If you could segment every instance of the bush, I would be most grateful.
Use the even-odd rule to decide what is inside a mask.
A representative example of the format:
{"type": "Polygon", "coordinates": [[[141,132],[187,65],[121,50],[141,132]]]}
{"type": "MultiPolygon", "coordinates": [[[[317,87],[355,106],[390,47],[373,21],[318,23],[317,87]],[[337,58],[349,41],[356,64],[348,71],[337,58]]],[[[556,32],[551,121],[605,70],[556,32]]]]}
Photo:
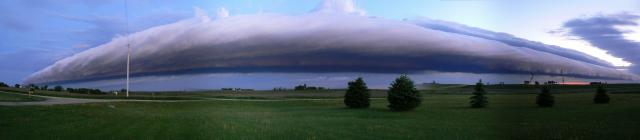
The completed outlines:
{"type": "Polygon", "coordinates": [[[488,98],[485,96],[486,92],[484,89],[484,86],[481,80],[475,85],[475,90],[473,93],[474,96],[471,97],[469,102],[472,108],[482,108],[488,105],[488,98]]]}
{"type": "Polygon", "coordinates": [[[400,77],[396,78],[389,88],[388,95],[387,99],[390,104],[388,106],[391,110],[398,111],[402,111],[411,110],[419,106],[421,102],[421,96],[418,90],[414,87],[414,83],[405,75],[401,75],[400,77]]]}
{"type": "Polygon", "coordinates": [[[552,107],[554,104],[554,98],[547,86],[543,86],[541,90],[541,92],[537,97],[536,104],[541,107],[552,107]]]}
{"type": "Polygon", "coordinates": [[[352,81],[348,82],[348,88],[345,94],[344,101],[344,102],[347,107],[354,108],[366,108],[370,106],[370,98],[369,100],[370,94],[368,88],[362,78],[358,78],[354,81],[352,81]]]}
{"type": "Polygon", "coordinates": [[[7,83],[1,82],[0,83],[0,87],[9,87],[9,85],[5,84],[7,83]]]}
{"type": "Polygon", "coordinates": [[[610,99],[607,93],[607,90],[603,87],[605,86],[602,85],[598,86],[596,93],[593,100],[595,104],[604,104],[609,103],[610,99]]]}

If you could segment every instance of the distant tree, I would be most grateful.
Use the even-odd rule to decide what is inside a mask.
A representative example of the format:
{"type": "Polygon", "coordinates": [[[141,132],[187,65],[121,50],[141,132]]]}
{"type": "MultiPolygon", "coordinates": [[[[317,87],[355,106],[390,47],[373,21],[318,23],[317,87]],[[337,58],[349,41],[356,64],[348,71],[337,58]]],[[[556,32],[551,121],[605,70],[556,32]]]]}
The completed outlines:
{"type": "Polygon", "coordinates": [[[35,89],[37,88],[33,86],[29,86],[29,88],[28,93],[30,98],[32,94],[35,94],[35,89]]]}
{"type": "Polygon", "coordinates": [[[419,92],[415,87],[414,82],[405,75],[401,75],[400,77],[396,78],[389,88],[387,99],[390,104],[388,106],[391,110],[398,111],[402,111],[411,110],[417,107],[421,104],[421,96],[419,92]]]}
{"type": "Polygon", "coordinates": [[[99,89],[90,89],[89,92],[91,94],[103,94],[103,92],[99,89]]]}
{"type": "Polygon", "coordinates": [[[301,85],[299,85],[294,87],[294,90],[306,90],[307,89],[307,85],[305,84],[301,85]]]}
{"type": "Polygon", "coordinates": [[[124,88],[119,91],[122,93],[126,93],[127,91],[127,89],[124,89],[124,88]]]}
{"type": "Polygon", "coordinates": [[[317,90],[319,88],[312,86],[309,87],[304,90],[317,90]]]}
{"type": "Polygon", "coordinates": [[[20,88],[22,86],[19,84],[15,84],[14,87],[16,88],[20,88]]]}
{"type": "Polygon", "coordinates": [[[54,91],[62,91],[63,89],[63,87],[59,85],[54,87],[54,91]]]}
{"type": "Polygon", "coordinates": [[[348,82],[348,88],[345,94],[344,98],[344,102],[347,107],[354,108],[366,108],[370,106],[370,98],[369,100],[370,95],[369,90],[365,83],[361,77],[360,77],[353,81],[348,82]]]}
{"type": "Polygon", "coordinates": [[[90,94],[91,93],[91,89],[83,88],[79,88],[75,90],[76,92],[74,93],[86,94],[90,94]]]}
{"type": "Polygon", "coordinates": [[[472,108],[482,108],[488,105],[488,98],[485,96],[486,92],[484,88],[484,83],[483,85],[482,80],[480,80],[480,81],[476,83],[473,94],[474,96],[471,97],[469,102],[472,108]]]}
{"type": "Polygon", "coordinates": [[[41,90],[48,90],[48,85],[43,85],[45,86],[42,86],[41,90]]]}
{"type": "Polygon", "coordinates": [[[71,88],[66,88],[66,91],[71,93],[75,93],[77,91],[75,89],[71,88]]]}
{"type": "Polygon", "coordinates": [[[537,86],[541,84],[537,81],[534,82],[536,86],[537,86]]]}
{"type": "Polygon", "coordinates": [[[0,87],[9,87],[9,85],[5,84],[7,83],[1,82],[0,83],[0,87]]]}
{"type": "Polygon", "coordinates": [[[603,85],[599,85],[597,89],[596,93],[593,100],[595,104],[604,104],[609,103],[610,99],[610,97],[608,95],[607,91],[603,85]]]}
{"type": "Polygon", "coordinates": [[[41,88],[34,84],[29,84],[29,87],[27,88],[34,88],[32,89],[36,90],[41,88]]]}
{"type": "Polygon", "coordinates": [[[541,107],[552,107],[554,104],[554,98],[547,86],[543,86],[541,90],[541,92],[537,97],[536,104],[541,107]]]}

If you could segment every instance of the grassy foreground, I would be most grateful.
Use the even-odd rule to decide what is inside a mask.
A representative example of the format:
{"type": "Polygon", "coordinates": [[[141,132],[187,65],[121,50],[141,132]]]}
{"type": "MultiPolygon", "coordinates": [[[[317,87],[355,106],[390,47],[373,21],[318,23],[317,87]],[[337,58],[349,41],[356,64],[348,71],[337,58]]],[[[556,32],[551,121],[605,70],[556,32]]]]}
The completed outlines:
{"type": "Polygon", "coordinates": [[[238,101],[200,101],[169,103],[127,102],[45,106],[0,107],[0,139],[637,139],[640,135],[637,131],[640,127],[640,94],[612,94],[612,104],[598,105],[591,103],[592,94],[556,94],[556,106],[552,108],[536,108],[534,102],[535,94],[522,94],[518,95],[490,95],[490,108],[478,109],[467,108],[468,95],[426,95],[423,104],[414,111],[404,112],[390,112],[386,107],[386,100],[374,100],[370,109],[345,109],[341,100],[260,102],[238,101]]]}

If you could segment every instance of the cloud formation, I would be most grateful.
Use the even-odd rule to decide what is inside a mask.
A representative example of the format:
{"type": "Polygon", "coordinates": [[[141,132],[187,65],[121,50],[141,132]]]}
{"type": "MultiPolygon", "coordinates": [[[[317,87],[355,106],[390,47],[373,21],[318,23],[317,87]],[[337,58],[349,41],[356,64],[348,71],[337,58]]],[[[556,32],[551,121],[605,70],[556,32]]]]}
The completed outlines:
{"type": "Polygon", "coordinates": [[[420,26],[431,29],[436,30],[458,34],[461,34],[485,39],[497,41],[511,46],[518,47],[522,47],[532,49],[538,51],[545,52],[568,58],[589,63],[601,66],[608,67],[613,67],[612,64],[597,58],[577,51],[564,48],[557,46],[549,45],[516,37],[510,34],[504,33],[495,32],[473,27],[468,26],[452,22],[437,20],[430,19],[426,18],[422,18],[417,20],[413,20],[414,23],[420,26]]]}
{"type": "Polygon", "coordinates": [[[365,15],[366,13],[365,11],[357,7],[355,1],[353,0],[324,0],[311,12],[320,13],[338,13],[343,14],[345,13],[350,14],[361,15],[365,15]]]}
{"type": "MultiPolygon", "coordinates": [[[[478,73],[533,73],[553,75],[565,74],[574,76],[622,79],[633,79],[635,75],[619,71],[604,65],[598,65],[564,55],[575,52],[564,52],[542,51],[528,47],[518,47],[497,40],[427,28],[408,22],[361,16],[365,12],[359,12],[351,0],[335,5],[336,1],[329,0],[323,3],[311,13],[297,16],[273,14],[242,15],[212,20],[200,11],[192,18],[165,25],[153,27],[130,35],[132,50],[132,71],[133,76],[179,74],[242,72],[354,72],[377,73],[417,73],[427,71],[463,72],[478,73]]],[[[119,77],[125,74],[127,38],[120,36],[107,43],[61,60],[46,68],[31,75],[25,82],[36,83],[104,79],[119,77]]]]}
{"type": "Polygon", "coordinates": [[[229,12],[225,7],[221,7],[217,9],[216,12],[216,17],[219,18],[224,18],[229,17],[229,12]]]}
{"type": "Polygon", "coordinates": [[[623,35],[632,31],[626,31],[615,28],[618,26],[632,26],[635,28],[640,28],[640,23],[638,23],[640,15],[638,15],[627,13],[618,13],[620,14],[604,15],[598,15],[590,17],[580,18],[571,20],[565,23],[564,27],[569,30],[569,35],[575,36],[590,43],[592,45],[601,49],[606,50],[610,54],[621,58],[624,60],[632,63],[630,70],[635,73],[640,73],[640,55],[637,54],[640,52],[640,42],[627,39],[623,35]]]}

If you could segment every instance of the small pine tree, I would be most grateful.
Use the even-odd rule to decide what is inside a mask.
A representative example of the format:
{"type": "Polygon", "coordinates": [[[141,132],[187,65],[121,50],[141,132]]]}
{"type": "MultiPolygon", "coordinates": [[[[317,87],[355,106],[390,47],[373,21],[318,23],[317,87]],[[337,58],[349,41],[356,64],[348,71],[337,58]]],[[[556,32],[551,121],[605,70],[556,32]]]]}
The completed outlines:
{"type": "Polygon", "coordinates": [[[419,92],[415,87],[414,82],[405,75],[401,75],[400,77],[396,78],[389,88],[387,99],[390,104],[388,106],[391,110],[398,111],[404,111],[411,110],[419,106],[421,102],[421,96],[419,92]]]}
{"type": "Polygon", "coordinates": [[[554,104],[554,98],[547,86],[543,86],[541,90],[541,92],[537,97],[536,104],[541,107],[552,107],[554,104]]]}
{"type": "Polygon", "coordinates": [[[350,81],[348,84],[348,89],[345,94],[344,101],[344,102],[347,107],[354,108],[366,108],[370,106],[370,100],[369,98],[370,96],[368,88],[365,83],[361,77],[359,77],[354,81],[350,81]]]}
{"type": "Polygon", "coordinates": [[[469,102],[472,108],[482,108],[488,105],[488,98],[485,96],[486,92],[484,89],[484,85],[482,82],[482,80],[480,80],[475,86],[475,90],[473,93],[474,96],[471,97],[469,102]]]}
{"type": "Polygon", "coordinates": [[[610,99],[607,93],[607,90],[603,87],[605,86],[601,85],[599,87],[598,85],[597,91],[595,95],[593,101],[595,102],[593,103],[600,104],[604,104],[609,103],[610,99]]]}

